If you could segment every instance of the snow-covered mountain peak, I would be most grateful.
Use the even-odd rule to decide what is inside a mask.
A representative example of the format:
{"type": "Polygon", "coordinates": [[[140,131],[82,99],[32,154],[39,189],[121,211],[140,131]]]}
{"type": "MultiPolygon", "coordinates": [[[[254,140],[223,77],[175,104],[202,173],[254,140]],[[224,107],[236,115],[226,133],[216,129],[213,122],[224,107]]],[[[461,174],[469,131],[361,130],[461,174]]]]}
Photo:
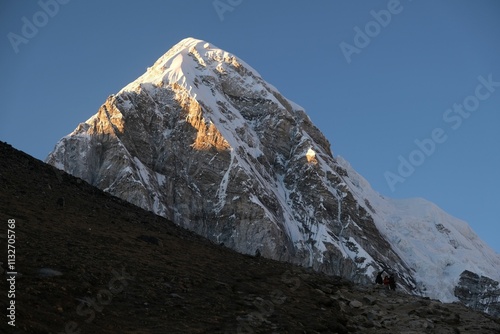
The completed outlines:
{"type": "Polygon", "coordinates": [[[240,59],[233,55],[205,41],[193,38],[186,38],[174,46],[154,63],[144,74],[121,90],[121,92],[126,91],[133,91],[150,86],[161,87],[169,85],[177,84],[186,89],[194,98],[200,94],[207,94],[206,84],[203,80],[204,77],[224,76],[227,77],[225,81],[237,81],[238,86],[245,87],[257,93],[262,87],[263,80],[257,71],[240,59]]]}
{"type": "Polygon", "coordinates": [[[397,273],[399,290],[449,301],[476,296],[471,304],[500,313],[500,298],[495,293],[495,284],[482,277],[500,281],[500,257],[478,238],[467,224],[448,215],[431,203],[421,199],[393,200],[381,196],[341,157],[334,158],[327,139],[311,121],[302,108],[283,96],[251,67],[239,58],[202,40],[187,38],[178,43],[162,56],[141,76],[106,101],[95,115],[61,140],[47,159],[49,163],[121,198],[161,215],[218,243],[243,253],[254,254],[311,267],[316,270],[343,276],[357,282],[371,284],[378,271],[397,273]],[[469,293],[471,287],[482,287],[469,293]]]}

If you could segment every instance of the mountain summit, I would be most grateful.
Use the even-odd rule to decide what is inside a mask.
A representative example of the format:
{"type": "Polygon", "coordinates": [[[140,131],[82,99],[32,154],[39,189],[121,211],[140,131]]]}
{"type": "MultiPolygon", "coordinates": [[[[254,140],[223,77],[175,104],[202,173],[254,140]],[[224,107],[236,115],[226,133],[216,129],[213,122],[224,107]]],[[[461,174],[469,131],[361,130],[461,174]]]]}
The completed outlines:
{"type": "Polygon", "coordinates": [[[276,88],[264,81],[258,73],[239,58],[204,41],[188,38],[175,45],[139,78],[108,98],[96,114],[59,141],[46,161],[114,195],[169,219],[217,243],[244,253],[295,263],[327,273],[339,275],[360,283],[372,283],[377,273],[383,270],[397,275],[398,288],[409,293],[428,296],[448,302],[459,300],[478,309],[500,316],[500,256],[479,239],[466,223],[450,216],[431,203],[421,199],[391,200],[380,195],[342,158],[333,156],[328,140],[313,124],[303,109],[280,94],[276,88]]]}

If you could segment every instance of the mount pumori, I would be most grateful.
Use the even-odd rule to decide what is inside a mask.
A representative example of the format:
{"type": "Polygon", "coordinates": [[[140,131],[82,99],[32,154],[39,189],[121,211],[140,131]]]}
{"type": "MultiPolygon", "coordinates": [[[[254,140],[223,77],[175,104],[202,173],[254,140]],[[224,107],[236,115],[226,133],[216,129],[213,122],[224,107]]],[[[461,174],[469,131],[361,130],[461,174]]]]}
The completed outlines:
{"type": "Polygon", "coordinates": [[[397,273],[398,289],[448,302],[459,300],[470,306],[500,316],[500,256],[479,239],[466,223],[450,216],[433,204],[422,199],[394,200],[380,196],[342,157],[333,157],[328,140],[312,123],[303,108],[282,96],[276,88],[263,80],[256,70],[237,57],[204,41],[188,38],[175,45],[140,77],[106,100],[97,113],[58,142],[45,161],[114,195],[169,219],[218,243],[242,253],[253,254],[310,267],[316,270],[345,277],[360,283],[372,283],[378,271],[397,273]]]}

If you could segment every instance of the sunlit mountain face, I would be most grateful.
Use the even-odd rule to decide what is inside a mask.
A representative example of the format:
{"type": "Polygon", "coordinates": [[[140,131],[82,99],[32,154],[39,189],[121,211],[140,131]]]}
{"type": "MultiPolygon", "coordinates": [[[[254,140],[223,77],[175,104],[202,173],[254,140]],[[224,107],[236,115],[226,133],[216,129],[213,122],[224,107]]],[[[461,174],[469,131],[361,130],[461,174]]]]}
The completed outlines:
{"type": "MultiPolygon", "coordinates": [[[[464,286],[466,270],[494,281],[500,281],[500,259],[465,223],[447,214],[430,202],[421,199],[393,200],[381,196],[342,158],[334,157],[327,139],[312,123],[303,108],[283,96],[243,60],[204,41],[188,38],[174,46],[140,77],[106,100],[97,113],[59,141],[46,161],[112,194],[173,221],[217,243],[246,254],[260,254],[265,257],[297,264],[330,274],[339,275],[359,283],[371,283],[381,270],[396,274],[399,289],[405,292],[450,301],[460,300],[462,291],[471,291],[464,286]]],[[[484,300],[484,293],[478,290],[472,303],[478,308],[497,313],[500,297],[484,300]]]]}

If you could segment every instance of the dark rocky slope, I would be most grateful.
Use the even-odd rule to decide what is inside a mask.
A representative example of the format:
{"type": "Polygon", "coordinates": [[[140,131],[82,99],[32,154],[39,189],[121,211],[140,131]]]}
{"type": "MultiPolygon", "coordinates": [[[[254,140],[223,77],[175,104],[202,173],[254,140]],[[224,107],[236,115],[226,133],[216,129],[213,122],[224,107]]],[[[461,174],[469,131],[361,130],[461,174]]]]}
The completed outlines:
{"type": "MultiPolygon", "coordinates": [[[[0,295],[0,307],[3,312],[0,333],[391,333],[500,333],[500,320],[468,309],[458,304],[447,304],[369,286],[355,285],[336,277],[330,277],[288,264],[241,254],[214,244],[160,217],[107,194],[82,181],[12,148],[0,142],[0,220],[3,226],[0,236],[1,261],[6,263],[7,219],[16,219],[16,269],[21,275],[16,278],[16,328],[9,327],[5,316],[8,300],[5,292],[0,295]]],[[[4,272],[0,285],[1,292],[8,290],[4,272]]]]}

